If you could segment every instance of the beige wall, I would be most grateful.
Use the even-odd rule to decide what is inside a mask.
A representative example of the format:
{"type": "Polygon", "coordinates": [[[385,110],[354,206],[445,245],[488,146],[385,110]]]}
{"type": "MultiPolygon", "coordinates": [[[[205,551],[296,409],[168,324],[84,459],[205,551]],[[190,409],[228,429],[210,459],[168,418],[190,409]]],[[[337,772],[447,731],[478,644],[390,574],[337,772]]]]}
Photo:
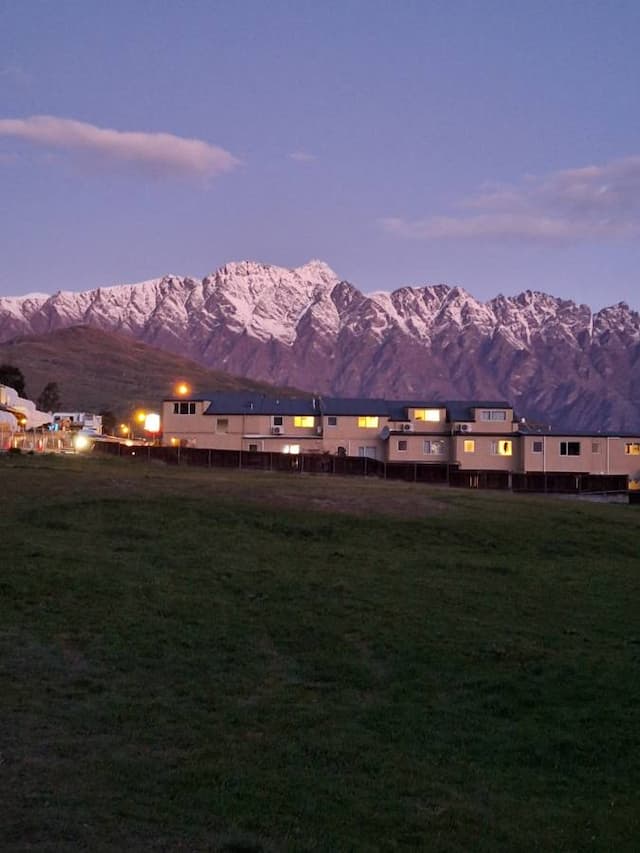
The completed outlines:
{"type": "Polygon", "coordinates": [[[386,443],[386,460],[390,462],[413,462],[443,464],[449,463],[449,457],[451,437],[447,434],[402,432],[403,433],[392,433],[386,443]],[[442,442],[442,453],[425,453],[425,442],[429,442],[432,449],[435,442],[442,442]],[[406,450],[402,450],[403,443],[406,443],[406,450]]]}
{"type": "Polygon", "coordinates": [[[488,435],[473,432],[462,435],[453,435],[452,462],[459,464],[460,468],[466,470],[489,470],[516,471],[520,470],[520,453],[518,437],[509,432],[488,435]],[[499,449],[505,450],[505,443],[510,447],[510,455],[496,451],[499,449]]]}
{"type": "Polygon", "coordinates": [[[602,474],[625,474],[635,479],[636,475],[640,476],[640,456],[625,452],[626,446],[640,445],[640,438],[623,438],[600,436],[571,436],[527,435],[522,437],[523,449],[523,471],[528,472],[544,472],[555,473],[568,472],[602,474]],[[580,443],[580,456],[561,455],[561,442],[580,443]],[[534,444],[542,445],[542,452],[533,452],[534,444]]]}

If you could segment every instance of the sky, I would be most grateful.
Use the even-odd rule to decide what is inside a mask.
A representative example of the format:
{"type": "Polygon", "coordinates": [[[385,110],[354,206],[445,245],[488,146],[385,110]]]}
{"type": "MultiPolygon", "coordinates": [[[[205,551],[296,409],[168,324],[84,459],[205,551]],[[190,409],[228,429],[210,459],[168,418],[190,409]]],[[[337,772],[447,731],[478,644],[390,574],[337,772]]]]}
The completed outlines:
{"type": "Polygon", "coordinates": [[[0,295],[79,290],[176,274],[201,277],[230,261],[254,260],[293,268],[317,257],[365,292],[436,283],[462,286],[479,300],[535,289],[600,308],[623,300],[640,310],[640,5],[637,0],[444,0],[228,0],[99,0],[0,0],[0,295]]]}

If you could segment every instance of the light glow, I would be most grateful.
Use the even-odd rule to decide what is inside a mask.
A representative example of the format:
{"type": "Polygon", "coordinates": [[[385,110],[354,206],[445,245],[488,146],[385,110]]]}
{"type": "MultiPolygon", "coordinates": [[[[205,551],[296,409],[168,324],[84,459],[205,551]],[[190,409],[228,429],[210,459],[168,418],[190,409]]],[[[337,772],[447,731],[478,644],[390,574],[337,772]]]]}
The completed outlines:
{"type": "Polygon", "coordinates": [[[81,451],[87,450],[90,446],[90,441],[88,437],[82,434],[78,434],[74,439],[74,447],[76,452],[81,451]]]}
{"type": "Polygon", "coordinates": [[[145,417],[144,423],[144,427],[146,431],[153,433],[158,433],[160,430],[160,418],[159,414],[155,413],[147,413],[145,417]]]}
{"type": "Polygon", "coordinates": [[[190,385],[185,382],[179,382],[176,386],[175,390],[178,395],[183,396],[190,394],[191,389],[190,385]]]}

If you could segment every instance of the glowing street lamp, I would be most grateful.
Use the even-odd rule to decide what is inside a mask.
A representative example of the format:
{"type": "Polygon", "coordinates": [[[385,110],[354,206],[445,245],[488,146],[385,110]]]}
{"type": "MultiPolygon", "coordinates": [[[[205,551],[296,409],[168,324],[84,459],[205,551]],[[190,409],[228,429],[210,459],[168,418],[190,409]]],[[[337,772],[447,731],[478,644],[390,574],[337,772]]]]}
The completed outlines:
{"type": "Polygon", "coordinates": [[[191,390],[191,388],[189,384],[183,381],[181,381],[176,385],[175,389],[176,393],[180,396],[185,396],[189,394],[191,390]]]}

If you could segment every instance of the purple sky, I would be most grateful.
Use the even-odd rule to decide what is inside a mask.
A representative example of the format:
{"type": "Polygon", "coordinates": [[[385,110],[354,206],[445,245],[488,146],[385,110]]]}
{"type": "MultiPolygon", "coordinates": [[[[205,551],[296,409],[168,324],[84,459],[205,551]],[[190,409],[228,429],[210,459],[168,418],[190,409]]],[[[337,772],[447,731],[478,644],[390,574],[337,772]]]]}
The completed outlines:
{"type": "Polygon", "coordinates": [[[599,307],[623,300],[640,309],[640,4],[636,2],[449,0],[339,0],[246,2],[121,0],[27,0],[0,5],[0,295],[77,290],[175,273],[202,276],[228,261],[249,259],[293,267],[318,257],[364,291],[438,282],[461,285],[481,300],[534,288],[599,307]]]}

